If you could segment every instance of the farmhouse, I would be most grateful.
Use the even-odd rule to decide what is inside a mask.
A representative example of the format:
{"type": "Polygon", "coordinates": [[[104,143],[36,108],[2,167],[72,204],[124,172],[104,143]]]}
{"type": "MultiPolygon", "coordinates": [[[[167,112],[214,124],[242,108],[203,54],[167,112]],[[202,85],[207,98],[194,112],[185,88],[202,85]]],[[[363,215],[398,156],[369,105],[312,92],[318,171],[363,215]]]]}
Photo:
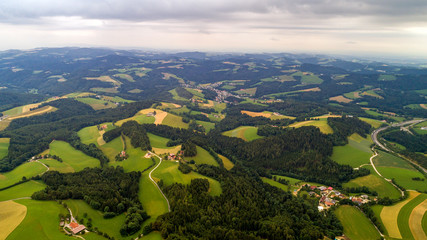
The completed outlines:
{"type": "Polygon", "coordinates": [[[87,228],[83,225],[79,225],[79,224],[75,222],[72,222],[65,227],[67,227],[71,230],[73,234],[76,234],[86,229],[87,228]]]}

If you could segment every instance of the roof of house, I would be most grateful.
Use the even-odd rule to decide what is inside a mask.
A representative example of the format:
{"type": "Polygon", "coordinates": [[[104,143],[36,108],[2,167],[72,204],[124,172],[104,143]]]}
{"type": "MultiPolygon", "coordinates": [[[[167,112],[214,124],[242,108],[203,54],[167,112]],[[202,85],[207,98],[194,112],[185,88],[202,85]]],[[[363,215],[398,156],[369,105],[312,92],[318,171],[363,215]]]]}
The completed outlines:
{"type": "Polygon", "coordinates": [[[73,234],[76,234],[85,229],[85,226],[83,225],[77,225],[79,226],[73,229],[72,230],[73,234]]]}
{"type": "Polygon", "coordinates": [[[75,222],[71,222],[69,225],[69,227],[73,229],[79,226],[79,224],[75,222]]]}

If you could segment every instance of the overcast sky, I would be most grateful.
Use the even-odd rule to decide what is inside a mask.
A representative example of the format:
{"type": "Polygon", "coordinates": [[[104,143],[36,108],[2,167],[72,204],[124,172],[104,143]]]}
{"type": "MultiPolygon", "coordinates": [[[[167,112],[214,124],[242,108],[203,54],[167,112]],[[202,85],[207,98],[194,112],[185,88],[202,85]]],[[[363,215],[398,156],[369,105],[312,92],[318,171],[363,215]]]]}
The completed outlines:
{"type": "Polygon", "coordinates": [[[256,52],[296,52],[385,55],[427,56],[427,1],[423,0],[0,0],[0,49],[25,49],[39,47],[84,46],[104,46],[108,47],[211,51],[256,52]]]}

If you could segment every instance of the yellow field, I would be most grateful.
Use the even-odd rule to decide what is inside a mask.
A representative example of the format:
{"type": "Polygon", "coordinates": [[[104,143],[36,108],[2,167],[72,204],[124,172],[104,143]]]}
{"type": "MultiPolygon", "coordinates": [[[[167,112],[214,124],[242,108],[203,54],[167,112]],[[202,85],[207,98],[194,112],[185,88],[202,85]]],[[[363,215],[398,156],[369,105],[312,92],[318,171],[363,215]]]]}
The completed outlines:
{"type": "MultiPolygon", "coordinates": [[[[57,109],[57,108],[50,106],[46,106],[32,111],[27,111],[25,112],[23,109],[23,113],[19,115],[12,117],[11,117],[6,120],[11,120],[28,117],[36,115],[39,115],[50,112],[58,110],[57,109]]],[[[30,105],[25,105],[24,108],[28,106],[30,105]]],[[[27,109],[29,110],[29,108],[27,109]]]]}
{"type": "Polygon", "coordinates": [[[384,226],[387,230],[388,234],[389,237],[401,239],[402,238],[398,225],[398,215],[402,207],[420,194],[420,193],[412,191],[410,191],[407,199],[392,206],[385,206],[382,210],[380,216],[384,225],[384,226]]]}
{"type": "Polygon", "coordinates": [[[242,114],[246,114],[252,117],[258,117],[260,116],[268,118],[273,114],[266,112],[254,112],[242,110],[241,112],[242,114]]]}
{"type": "Polygon", "coordinates": [[[162,124],[163,120],[164,120],[168,113],[166,112],[161,111],[161,112],[156,111],[155,120],[154,124],[158,125],[161,124],[162,124]]]}
{"type": "Polygon", "coordinates": [[[210,107],[208,108],[214,107],[214,102],[212,100],[208,100],[208,103],[203,104],[202,106],[205,107],[210,107]]]}
{"type": "Polygon", "coordinates": [[[427,208],[427,200],[424,200],[422,203],[415,207],[411,213],[409,220],[409,226],[413,236],[415,240],[418,240],[427,239],[427,236],[423,229],[422,225],[422,221],[423,217],[426,212],[427,208]]]}
{"type": "Polygon", "coordinates": [[[352,100],[347,98],[341,95],[339,96],[329,98],[329,100],[335,101],[337,102],[348,103],[352,101],[354,100],[352,100]]]}
{"type": "Polygon", "coordinates": [[[103,82],[109,82],[113,84],[115,86],[120,86],[122,83],[118,81],[113,79],[109,76],[101,76],[99,77],[86,77],[86,80],[95,80],[103,82]]]}
{"type": "Polygon", "coordinates": [[[27,211],[27,210],[26,206],[16,203],[12,201],[8,201],[4,202],[0,202],[0,239],[6,239],[6,238],[24,219],[26,215],[27,211]]]}
{"type": "Polygon", "coordinates": [[[97,142],[99,146],[101,146],[107,143],[105,141],[103,138],[103,134],[105,133],[105,130],[101,130],[103,131],[99,131],[100,136],[97,138],[97,142]]]}
{"type": "Polygon", "coordinates": [[[180,152],[181,146],[182,145],[178,145],[178,146],[171,148],[157,148],[153,147],[152,149],[156,154],[160,154],[171,153],[176,154],[179,150],[180,152]]]}
{"type": "Polygon", "coordinates": [[[222,160],[224,167],[225,168],[228,170],[232,169],[234,167],[234,163],[232,163],[229,159],[222,155],[218,154],[218,155],[222,160]]]}
{"type": "Polygon", "coordinates": [[[123,119],[115,123],[115,125],[120,127],[123,123],[131,120],[135,120],[136,117],[140,115],[144,115],[149,113],[152,112],[156,111],[155,121],[157,121],[154,123],[158,124],[158,122],[162,123],[164,119],[167,115],[167,112],[162,111],[162,110],[150,108],[146,109],[144,109],[135,114],[134,116],[129,118],[123,119]]]}
{"type": "MultiPolygon", "coordinates": [[[[321,132],[325,134],[332,134],[333,132],[332,128],[327,124],[327,121],[323,120],[313,121],[315,120],[308,120],[310,121],[299,122],[289,125],[289,127],[300,128],[298,127],[307,126],[314,126],[320,129],[321,132]]],[[[323,117],[318,117],[321,118],[323,117]]]]}
{"type": "Polygon", "coordinates": [[[425,109],[427,109],[427,104],[420,104],[420,108],[421,107],[425,109]]]}
{"type": "Polygon", "coordinates": [[[301,90],[298,91],[302,92],[317,92],[322,90],[318,87],[314,87],[316,88],[312,88],[301,90]]]}

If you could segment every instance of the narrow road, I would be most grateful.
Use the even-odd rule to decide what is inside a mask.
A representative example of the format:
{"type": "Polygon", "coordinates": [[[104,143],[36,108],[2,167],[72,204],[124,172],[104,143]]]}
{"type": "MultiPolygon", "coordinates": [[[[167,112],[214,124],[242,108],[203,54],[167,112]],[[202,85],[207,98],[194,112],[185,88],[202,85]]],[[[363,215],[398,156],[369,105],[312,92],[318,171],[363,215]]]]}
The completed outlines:
{"type": "Polygon", "coordinates": [[[38,160],[35,160],[35,162],[37,162],[41,164],[45,167],[46,167],[46,171],[40,174],[40,176],[44,174],[45,173],[51,169],[47,166],[47,165],[43,163],[38,160]]]}
{"type": "Polygon", "coordinates": [[[1,201],[0,202],[14,201],[17,200],[27,199],[31,199],[31,197],[22,197],[18,198],[12,199],[1,201]]]}
{"type": "Polygon", "coordinates": [[[167,198],[160,188],[156,182],[152,177],[152,172],[157,169],[160,165],[162,161],[162,158],[156,154],[151,152],[151,151],[148,152],[153,155],[154,155],[160,159],[159,164],[150,171],[149,176],[150,180],[153,182],[165,199],[167,203],[168,207],[168,212],[170,212],[171,211],[170,206],[170,204],[167,198]]]}
{"type": "Polygon", "coordinates": [[[373,159],[374,158],[379,154],[373,149],[371,150],[375,153],[373,154],[375,155],[371,156],[370,161],[373,168],[378,175],[391,184],[400,192],[402,197],[404,196],[404,191],[401,189],[396,185],[395,185],[391,179],[386,178],[383,176],[381,174],[376,168],[374,164],[373,159]]]}

